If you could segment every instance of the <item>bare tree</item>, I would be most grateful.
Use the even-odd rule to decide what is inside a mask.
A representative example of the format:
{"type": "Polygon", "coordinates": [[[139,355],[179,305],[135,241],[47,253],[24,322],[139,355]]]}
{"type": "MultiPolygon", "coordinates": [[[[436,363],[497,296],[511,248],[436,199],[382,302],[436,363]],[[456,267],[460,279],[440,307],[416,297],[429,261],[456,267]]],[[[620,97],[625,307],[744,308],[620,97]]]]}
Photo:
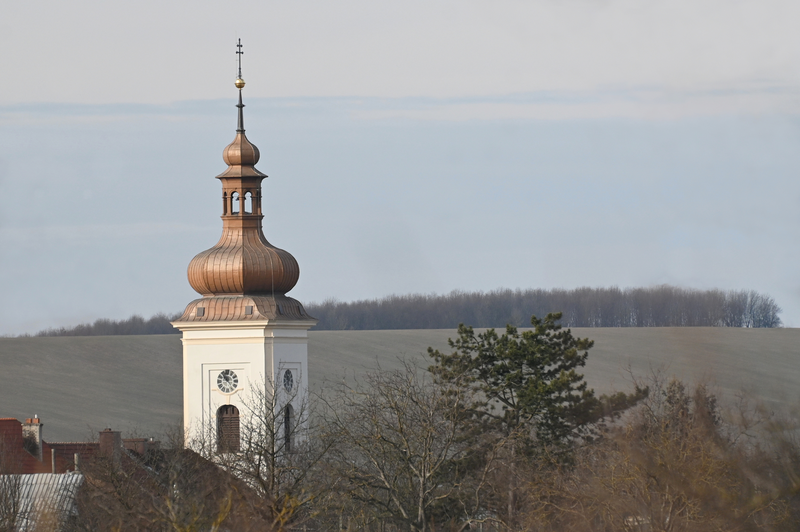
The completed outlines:
{"type": "Polygon", "coordinates": [[[16,474],[0,474],[0,532],[16,532],[18,529],[18,524],[23,518],[20,498],[21,490],[21,476],[16,474]]]}
{"type": "Polygon", "coordinates": [[[0,435],[0,532],[16,532],[19,522],[25,517],[22,513],[21,488],[21,465],[18,460],[19,449],[12,449],[16,442],[7,441],[0,435]]]}
{"type": "Polygon", "coordinates": [[[200,454],[243,482],[256,495],[250,502],[268,521],[274,530],[283,530],[299,524],[310,516],[310,504],[317,496],[321,485],[308,477],[327,450],[326,440],[319,438],[310,422],[311,405],[307,397],[302,394],[303,387],[299,381],[289,386],[277,379],[283,372],[277,371],[275,380],[264,378],[265,387],[254,387],[251,394],[241,407],[236,445],[220,444],[221,440],[213,422],[207,424],[212,430],[191,444],[200,454]]]}
{"type": "Polygon", "coordinates": [[[493,521],[494,517],[483,512],[489,477],[502,444],[492,435],[482,435],[463,422],[464,406],[473,400],[469,388],[437,384],[422,376],[417,368],[406,362],[401,370],[369,373],[364,383],[341,383],[329,396],[325,413],[328,435],[334,442],[325,461],[333,495],[326,502],[330,527],[338,512],[341,526],[350,529],[373,529],[388,523],[410,530],[422,532],[446,526],[459,530],[479,521],[493,521]]]}
{"type": "Polygon", "coordinates": [[[219,466],[184,448],[181,438],[182,431],[175,429],[167,448],[149,451],[144,456],[120,449],[120,455],[115,457],[96,456],[83,462],[82,467],[85,481],[78,494],[78,513],[66,529],[70,532],[136,531],[145,530],[156,532],[216,532],[222,530],[252,531],[271,530],[252,505],[253,498],[247,486],[222,470],[219,466]]]}
{"type": "Polygon", "coordinates": [[[796,443],[787,449],[770,444],[777,441],[764,432],[759,444],[743,446],[742,441],[729,436],[735,432],[721,417],[715,396],[702,384],[689,391],[682,382],[655,375],[648,384],[652,392],[625,423],[577,453],[573,464],[529,463],[526,473],[529,479],[524,506],[528,527],[541,530],[686,532],[714,530],[738,531],[761,530],[796,530],[800,521],[791,511],[798,506],[797,494],[798,450],[796,443]],[[762,446],[768,444],[772,451],[778,452],[764,452],[762,446]]]}

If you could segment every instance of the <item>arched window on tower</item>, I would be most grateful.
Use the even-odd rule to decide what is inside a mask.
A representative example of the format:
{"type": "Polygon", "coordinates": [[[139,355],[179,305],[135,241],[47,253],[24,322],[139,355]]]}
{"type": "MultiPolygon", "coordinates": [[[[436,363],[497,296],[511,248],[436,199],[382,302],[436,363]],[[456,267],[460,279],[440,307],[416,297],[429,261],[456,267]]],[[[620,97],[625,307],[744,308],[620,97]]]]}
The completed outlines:
{"type": "Polygon", "coordinates": [[[233,192],[231,195],[232,203],[231,215],[238,215],[240,212],[240,197],[238,192],[233,192]]]}
{"type": "Polygon", "coordinates": [[[252,214],[253,212],[253,200],[252,193],[248,191],[245,195],[244,208],[244,213],[247,214],[252,214]]]}
{"type": "Polygon", "coordinates": [[[240,430],[239,411],[234,405],[223,405],[217,411],[217,426],[218,450],[221,452],[237,452],[240,448],[240,430]]]}
{"type": "Polygon", "coordinates": [[[294,421],[293,410],[292,406],[287,404],[284,410],[284,445],[286,453],[292,452],[292,446],[294,425],[294,421]]]}

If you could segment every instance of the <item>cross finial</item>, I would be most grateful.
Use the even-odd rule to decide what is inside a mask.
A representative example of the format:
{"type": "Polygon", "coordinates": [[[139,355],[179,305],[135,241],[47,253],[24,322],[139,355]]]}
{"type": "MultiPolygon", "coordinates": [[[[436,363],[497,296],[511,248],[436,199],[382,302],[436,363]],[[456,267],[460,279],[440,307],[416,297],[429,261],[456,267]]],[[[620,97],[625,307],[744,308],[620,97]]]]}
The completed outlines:
{"type": "Polygon", "coordinates": [[[238,39],[236,55],[238,59],[238,76],[235,82],[235,86],[239,89],[239,101],[237,106],[238,110],[238,121],[237,132],[244,133],[243,116],[242,90],[245,85],[245,82],[242,77],[241,68],[241,56],[243,55],[241,39],[238,39]]]}
{"type": "Polygon", "coordinates": [[[246,85],[242,77],[241,64],[241,58],[244,52],[242,50],[243,45],[241,43],[241,39],[238,39],[237,48],[236,52],[238,60],[238,74],[237,78],[235,82],[235,86],[240,90],[246,85]]]}
{"type": "Polygon", "coordinates": [[[238,59],[238,78],[242,79],[241,66],[241,59],[244,52],[242,50],[243,45],[241,43],[241,39],[238,39],[237,48],[236,55],[237,53],[238,59]]]}

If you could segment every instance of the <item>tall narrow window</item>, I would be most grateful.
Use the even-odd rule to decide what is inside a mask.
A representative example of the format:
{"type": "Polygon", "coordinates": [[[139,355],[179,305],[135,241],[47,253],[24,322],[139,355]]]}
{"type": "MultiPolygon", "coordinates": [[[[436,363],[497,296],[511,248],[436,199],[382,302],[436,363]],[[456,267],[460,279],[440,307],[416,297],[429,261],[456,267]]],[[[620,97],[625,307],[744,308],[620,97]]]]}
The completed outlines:
{"type": "Polygon", "coordinates": [[[239,411],[234,405],[222,405],[217,412],[217,426],[218,448],[220,452],[235,452],[240,450],[240,432],[239,411]]]}
{"type": "Polygon", "coordinates": [[[238,192],[233,192],[231,196],[232,200],[232,210],[231,215],[235,215],[239,214],[240,210],[240,197],[238,192]]]}
{"type": "Polygon", "coordinates": [[[244,213],[247,214],[252,214],[253,210],[253,202],[252,193],[248,191],[245,195],[244,209],[244,213]]]}
{"type": "Polygon", "coordinates": [[[284,412],[284,436],[285,450],[287,453],[292,451],[292,444],[293,417],[293,409],[291,405],[286,405],[284,412]]]}

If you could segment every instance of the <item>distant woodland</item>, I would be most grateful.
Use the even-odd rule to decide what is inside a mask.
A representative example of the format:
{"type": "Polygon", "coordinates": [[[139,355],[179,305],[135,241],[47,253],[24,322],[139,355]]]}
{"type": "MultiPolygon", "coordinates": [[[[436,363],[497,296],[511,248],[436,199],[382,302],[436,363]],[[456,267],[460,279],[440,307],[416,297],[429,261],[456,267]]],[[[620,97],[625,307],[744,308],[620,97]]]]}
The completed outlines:
{"type": "Polygon", "coordinates": [[[344,302],[333,300],[307,306],[307,312],[321,321],[315,329],[332,330],[426,329],[456,328],[461,323],[478,327],[529,326],[531,315],[542,317],[551,312],[563,312],[562,325],[568,327],[665,327],[688,326],[755,327],[780,327],[780,309],[772,297],[750,290],[730,291],[689,289],[664,285],[650,288],[602,288],[503,290],[487,292],[470,292],[454,291],[445,295],[394,295],[379,299],[344,302]]]}
{"type": "Polygon", "coordinates": [[[82,324],[68,328],[64,327],[45,329],[32,336],[99,336],[122,335],[146,335],[179,333],[169,322],[180,317],[180,313],[172,315],[160,313],[148,319],[135,315],[123,320],[98,319],[93,323],[82,324]]]}
{"type": "MultiPolygon", "coordinates": [[[[470,292],[454,291],[445,295],[429,294],[394,295],[377,299],[342,302],[333,299],[305,305],[309,314],[319,319],[316,330],[446,329],[454,329],[461,323],[478,327],[528,326],[532,315],[543,317],[552,312],[563,312],[562,325],[568,327],[665,327],[698,326],[772,328],[781,326],[780,309],[772,297],[752,290],[697,290],[663,285],[649,288],[603,288],[498,290],[487,292],[470,292]]],[[[82,336],[160,334],[175,334],[179,332],[169,324],[181,315],[158,314],[148,319],[136,315],[124,320],[99,319],[90,324],[49,329],[38,332],[34,336],[82,336]]]]}

